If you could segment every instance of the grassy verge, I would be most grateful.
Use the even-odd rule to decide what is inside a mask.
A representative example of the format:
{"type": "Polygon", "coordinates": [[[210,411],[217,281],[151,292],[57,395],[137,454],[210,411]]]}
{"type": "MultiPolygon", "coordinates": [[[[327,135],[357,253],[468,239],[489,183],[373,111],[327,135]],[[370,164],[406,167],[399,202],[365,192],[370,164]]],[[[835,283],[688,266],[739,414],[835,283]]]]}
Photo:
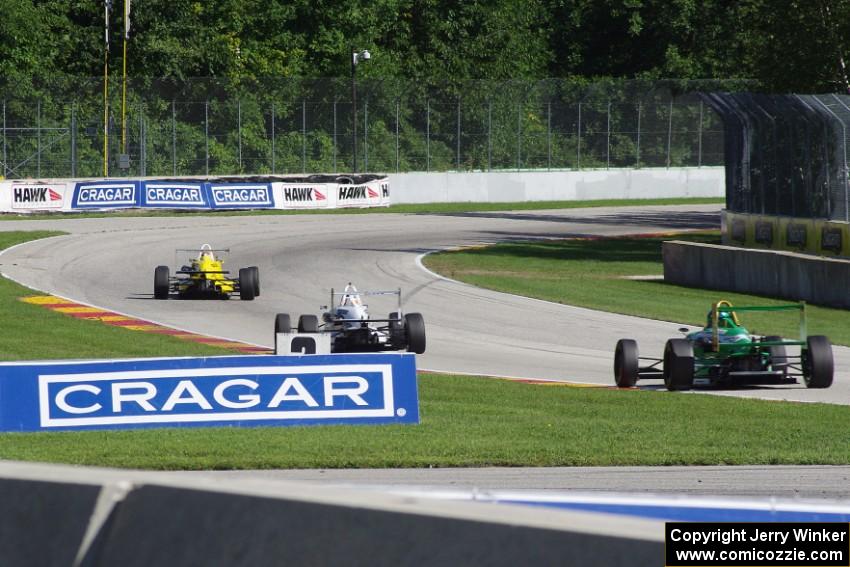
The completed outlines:
{"type": "MultiPolygon", "coordinates": [[[[154,469],[248,469],[279,468],[512,466],[729,464],[850,464],[850,433],[844,425],[850,420],[850,407],[820,404],[791,404],[650,391],[626,391],[530,385],[499,380],[423,374],[419,381],[421,424],[413,426],[341,426],[261,428],[183,428],[140,430],[0,434],[0,458],[90,465],[154,469]]],[[[222,350],[75,319],[17,301],[30,290],[0,279],[0,351],[6,359],[102,357],[221,354],[222,350]]],[[[56,233],[0,233],[1,247],[56,233]]],[[[623,255],[639,254],[624,247],[623,255]]]]}
{"type": "MultiPolygon", "coordinates": [[[[702,325],[713,300],[726,299],[737,305],[760,305],[783,304],[789,302],[750,295],[674,286],[659,280],[632,280],[629,276],[659,276],[663,274],[661,243],[670,237],[656,237],[509,243],[429,255],[424,260],[428,268],[452,278],[487,288],[571,305],[680,323],[702,325]]],[[[837,344],[850,345],[850,319],[846,310],[807,306],[809,334],[824,334],[837,344]]],[[[799,337],[799,312],[742,313],[743,324],[752,332],[758,334],[775,334],[791,338],[799,337]]],[[[681,240],[720,243],[719,232],[676,236],[681,240]]]]}
{"type": "Polygon", "coordinates": [[[676,198],[670,199],[587,200],[583,201],[556,201],[493,203],[441,203],[392,205],[388,207],[370,208],[353,208],[316,210],[198,211],[135,210],[83,213],[16,214],[0,214],[0,221],[29,220],[47,220],[75,218],[134,217],[188,216],[218,215],[225,216],[291,215],[306,214],[363,214],[386,213],[429,214],[445,214],[488,211],[565,209],[600,207],[692,204],[723,204],[725,199],[711,198],[676,198]]]}
{"type": "Polygon", "coordinates": [[[13,434],[0,435],[0,454],[3,458],[151,469],[243,469],[288,468],[510,466],[754,464],[845,464],[850,462],[850,433],[846,428],[850,407],[815,404],[789,404],[698,395],[671,395],[661,392],[604,390],[526,385],[499,380],[425,374],[420,377],[421,424],[413,426],[325,426],[319,427],[182,429],[13,434]]]}

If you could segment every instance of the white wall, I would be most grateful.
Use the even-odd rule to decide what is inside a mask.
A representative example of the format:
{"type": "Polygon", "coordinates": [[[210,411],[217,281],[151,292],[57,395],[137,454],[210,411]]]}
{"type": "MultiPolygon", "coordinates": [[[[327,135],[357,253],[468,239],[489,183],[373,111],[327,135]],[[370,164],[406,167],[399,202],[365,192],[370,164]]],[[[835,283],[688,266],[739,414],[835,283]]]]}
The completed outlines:
{"type": "Polygon", "coordinates": [[[684,197],[725,197],[725,168],[720,167],[623,169],[572,171],[524,171],[407,173],[389,174],[392,204],[447,202],[506,202],[607,199],[638,199],[684,197]]]}

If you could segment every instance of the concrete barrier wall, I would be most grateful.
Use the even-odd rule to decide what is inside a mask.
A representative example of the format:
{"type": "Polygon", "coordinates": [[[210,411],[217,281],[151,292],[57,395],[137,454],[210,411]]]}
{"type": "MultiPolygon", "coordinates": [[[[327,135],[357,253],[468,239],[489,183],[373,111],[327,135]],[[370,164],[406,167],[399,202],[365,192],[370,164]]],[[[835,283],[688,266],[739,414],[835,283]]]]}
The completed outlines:
{"type": "Polygon", "coordinates": [[[221,565],[506,565],[624,564],[655,566],[663,562],[663,522],[599,514],[490,503],[454,502],[296,482],[249,480],[222,482],[220,477],[20,463],[0,462],[0,497],[4,505],[0,520],[0,565],[76,566],[221,565]]]}
{"type": "Polygon", "coordinates": [[[709,289],[749,293],[842,308],[850,308],[850,260],[829,258],[784,251],[750,249],[721,245],[714,245],[675,241],[663,242],[662,249],[665,281],[679,285],[709,289]]]}
{"type": "Polygon", "coordinates": [[[666,168],[554,171],[445,172],[389,174],[392,204],[451,202],[509,202],[571,200],[674,198],[683,197],[714,197],[721,198],[725,196],[725,170],[722,166],[696,168],[666,168]]]}

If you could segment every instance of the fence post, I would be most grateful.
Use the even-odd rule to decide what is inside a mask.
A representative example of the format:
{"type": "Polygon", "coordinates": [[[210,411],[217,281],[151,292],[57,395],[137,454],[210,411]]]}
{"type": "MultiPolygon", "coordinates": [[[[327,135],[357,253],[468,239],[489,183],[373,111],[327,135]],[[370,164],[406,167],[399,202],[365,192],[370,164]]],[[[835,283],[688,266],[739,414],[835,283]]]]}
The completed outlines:
{"type": "Polygon", "coordinates": [[[396,169],[397,174],[400,168],[400,103],[397,99],[396,106],[396,169]]]}
{"type": "Polygon", "coordinates": [[[140,176],[145,177],[146,175],[146,131],[143,107],[140,106],[139,110],[140,118],[140,176]]]}
{"type": "Polygon", "coordinates": [[[70,142],[70,156],[71,176],[72,178],[76,177],[76,112],[75,103],[71,103],[70,142]]]}
{"type": "Polygon", "coordinates": [[[457,106],[457,138],[456,142],[457,152],[457,171],[460,171],[461,167],[460,165],[461,161],[461,104],[460,99],[458,99],[457,106]]]}
{"type": "Polygon", "coordinates": [[[698,167],[701,167],[702,161],[702,141],[703,135],[702,131],[703,123],[703,102],[704,101],[700,100],[699,113],[698,136],[698,167]]]}
{"type": "Polygon", "coordinates": [[[8,170],[7,153],[7,135],[6,112],[6,102],[4,98],[3,105],[3,177],[5,178],[8,170]]]}
{"type": "Polygon", "coordinates": [[[302,173],[306,173],[306,101],[302,100],[302,173]]]}
{"type": "Polygon", "coordinates": [[[671,165],[671,152],[672,130],[673,104],[672,98],[669,103],[668,130],[667,148],[667,152],[666,167],[669,169],[671,165]]]}
{"type": "Polygon", "coordinates": [[[551,170],[551,100],[547,104],[547,170],[551,170]]]}
{"type": "Polygon", "coordinates": [[[176,105],[174,100],[172,100],[172,171],[172,175],[176,177],[176,105]]]}
{"type": "Polygon", "coordinates": [[[42,152],[41,145],[41,101],[40,98],[37,102],[37,123],[36,127],[37,133],[37,177],[41,177],[41,156],[42,152]]]}
{"type": "Polygon", "coordinates": [[[271,158],[272,174],[276,174],[276,135],[275,130],[276,126],[275,121],[275,104],[273,101],[271,105],[271,158]]]}
{"type": "Polygon", "coordinates": [[[516,165],[518,171],[521,167],[521,130],[522,108],[522,103],[518,103],[518,107],[517,136],[517,163],[516,165]]]}
{"type": "Polygon", "coordinates": [[[488,161],[487,170],[490,171],[492,170],[492,101],[488,101],[488,134],[487,138],[488,142],[488,161]]]}
{"type": "Polygon", "coordinates": [[[636,158],[635,167],[638,168],[640,167],[640,143],[641,123],[641,119],[642,103],[638,103],[637,126],[636,151],[636,158]]]}
{"type": "Polygon", "coordinates": [[[209,119],[208,115],[209,105],[209,101],[205,99],[205,166],[205,175],[209,177],[209,119]]]}
{"type": "Polygon", "coordinates": [[[241,125],[241,99],[237,99],[237,127],[238,149],[238,169],[241,174],[243,170],[242,161],[242,148],[241,125]]]}
{"type": "Polygon", "coordinates": [[[576,169],[581,170],[581,116],[582,104],[580,101],[578,104],[577,131],[577,165],[576,169]]]}
{"type": "Polygon", "coordinates": [[[334,100],[333,105],[333,170],[336,174],[337,170],[337,133],[337,102],[338,101],[334,100]]]}
{"type": "Polygon", "coordinates": [[[430,172],[430,100],[426,100],[426,172],[430,172]]]}
{"type": "Polygon", "coordinates": [[[611,127],[611,103],[610,100],[607,104],[607,126],[606,149],[606,169],[610,169],[610,149],[611,127]]]}

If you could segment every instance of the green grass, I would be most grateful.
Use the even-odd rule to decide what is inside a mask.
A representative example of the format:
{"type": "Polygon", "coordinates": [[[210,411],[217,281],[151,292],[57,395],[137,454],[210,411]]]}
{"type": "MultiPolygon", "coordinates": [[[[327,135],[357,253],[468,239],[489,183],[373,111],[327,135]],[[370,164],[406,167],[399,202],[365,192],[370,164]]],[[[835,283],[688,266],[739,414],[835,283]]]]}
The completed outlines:
{"type": "Polygon", "coordinates": [[[646,199],[519,202],[499,203],[443,203],[392,205],[388,207],[368,208],[352,208],[317,210],[191,211],[147,210],[134,210],[82,213],[14,214],[0,214],[0,221],[29,220],[49,220],[74,218],[193,216],[213,215],[230,216],[285,215],[310,214],[363,214],[386,213],[429,214],[447,214],[469,212],[520,210],[570,209],[578,208],[626,206],[719,204],[724,203],[724,199],[712,198],[675,198],[671,199],[646,199]]]}
{"type": "Polygon", "coordinates": [[[823,404],[795,404],[643,391],[625,391],[528,385],[498,380],[438,375],[420,376],[421,424],[405,426],[336,426],[268,428],[216,428],[11,434],[0,435],[0,454],[3,458],[147,469],[226,469],[392,467],[655,465],[759,464],[845,464],[850,462],[850,432],[847,428],[850,408],[823,404]]]}
{"type": "MultiPolygon", "coordinates": [[[[229,428],[183,428],[107,431],[16,433],[0,434],[0,459],[5,459],[166,470],[380,467],[764,464],[850,464],[850,407],[824,404],[799,404],[650,391],[629,391],[533,385],[464,376],[420,374],[420,425],[229,428]]],[[[30,290],[0,279],[0,352],[5,359],[155,356],[223,353],[220,349],[75,319],[17,301],[30,290]]],[[[620,259],[626,266],[654,264],[640,245],[620,241],[620,259]]],[[[0,247],[55,233],[0,233],[0,247]]],[[[534,272],[561,252],[542,251],[526,265],[534,272]]]]}
{"type": "MultiPolygon", "coordinates": [[[[428,255],[424,261],[428,268],[443,275],[482,287],[566,304],[684,324],[703,325],[713,300],[726,299],[737,305],[778,305],[790,302],[745,294],[681,287],[658,281],[632,281],[625,276],[662,275],[661,243],[670,237],[634,238],[627,237],[593,240],[566,240],[507,243],[428,255]]],[[[850,313],[845,310],[808,305],[807,312],[809,334],[827,335],[835,344],[850,345],[850,313]]],[[[741,313],[742,322],[752,333],[782,336],[795,339],[799,337],[799,311],[787,312],[741,313]]],[[[678,235],[679,240],[720,243],[719,232],[678,235]]],[[[671,325],[671,336],[675,335],[675,325],[671,325]]]]}

